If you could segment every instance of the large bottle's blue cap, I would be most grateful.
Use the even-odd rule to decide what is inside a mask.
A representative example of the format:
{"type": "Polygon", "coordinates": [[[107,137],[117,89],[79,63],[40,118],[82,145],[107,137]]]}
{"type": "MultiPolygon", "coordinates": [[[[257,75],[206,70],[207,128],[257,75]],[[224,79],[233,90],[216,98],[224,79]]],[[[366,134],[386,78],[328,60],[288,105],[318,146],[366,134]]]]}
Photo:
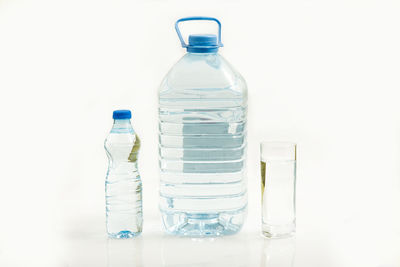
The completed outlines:
{"type": "Polygon", "coordinates": [[[175,24],[175,28],[182,45],[182,47],[186,48],[188,52],[199,53],[208,53],[217,52],[219,47],[222,47],[223,45],[221,42],[221,23],[217,19],[210,17],[189,17],[183,18],[178,20],[175,24]],[[216,22],[218,25],[218,36],[211,34],[195,34],[189,35],[188,44],[186,44],[179,29],[179,23],[186,21],[192,21],[194,20],[198,20],[202,21],[207,20],[216,22]]]}
{"type": "Polygon", "coordinates": [[[117,110],[113,111],[113,119],[131,119],[131,111],[129,110],[117,110]]]}
{"type": "Polygon", "coordinates": [[[207,53],[219,51],[218,50],[217,36],[213,34],[191,34],[193,35],[189,35],[189,43],[187,47],[187,51],[189,52],[200,53],[207,53]]]}

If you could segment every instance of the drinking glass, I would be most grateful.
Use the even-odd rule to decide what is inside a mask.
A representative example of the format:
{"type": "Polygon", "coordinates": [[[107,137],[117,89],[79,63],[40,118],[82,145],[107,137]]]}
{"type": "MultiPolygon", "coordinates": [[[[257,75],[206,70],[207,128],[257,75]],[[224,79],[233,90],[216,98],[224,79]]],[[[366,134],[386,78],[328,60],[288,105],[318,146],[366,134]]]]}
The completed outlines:
{"type": "Polygon", "coordinates": [[[261,166],[262,218],[262,232],[264,236],[271,238],[278,238],[292,236],[295,232],[295,225],[296,221],[295,210],[296,180],[296,144],[287,142],[262,142],[260,146],[261,166]]]}

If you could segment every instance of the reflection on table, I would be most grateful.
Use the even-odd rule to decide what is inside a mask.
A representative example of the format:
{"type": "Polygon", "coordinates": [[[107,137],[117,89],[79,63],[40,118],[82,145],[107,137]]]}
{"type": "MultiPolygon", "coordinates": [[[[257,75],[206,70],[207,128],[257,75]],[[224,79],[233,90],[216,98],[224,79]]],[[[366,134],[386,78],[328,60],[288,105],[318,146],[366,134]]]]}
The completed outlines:
{"type": "Polygon", "coordinates": [[[276,239],[265,239],[263,245],[261,261],[261,267],[294,267],[295,247],[295,239],[293,236],[292,238],[276,239]]]}

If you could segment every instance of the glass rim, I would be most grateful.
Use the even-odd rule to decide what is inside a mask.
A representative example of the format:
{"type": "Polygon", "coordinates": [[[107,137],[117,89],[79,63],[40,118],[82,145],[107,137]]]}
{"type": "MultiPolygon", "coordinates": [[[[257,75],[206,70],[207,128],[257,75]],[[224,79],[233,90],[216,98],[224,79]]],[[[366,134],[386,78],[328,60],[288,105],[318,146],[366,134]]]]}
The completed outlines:
{"type": "Polygon", "coordinates": [[[271,141],[267,141],[265,142],[261,142],[260,145],[260,157],[262,161],[285,160],[297,160],[297,144],[293,142],[289,142],[277,141],[278,142],[271,141]]]}
{"type": "Polygon", "coordinates": [[[296,147],[297,145],[297,143],[289,141],[261,141],[260,143],[260,147],[264,146],[277,147],[296,147]]]}

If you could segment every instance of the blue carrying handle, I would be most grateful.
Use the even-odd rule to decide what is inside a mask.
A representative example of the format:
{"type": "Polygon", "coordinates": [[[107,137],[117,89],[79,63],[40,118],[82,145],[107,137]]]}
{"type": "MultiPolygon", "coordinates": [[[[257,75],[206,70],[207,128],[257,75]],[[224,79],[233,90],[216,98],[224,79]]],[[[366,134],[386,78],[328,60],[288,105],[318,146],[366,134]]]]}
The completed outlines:
{"type": "Polygon", "coordinates": [[[217,23],[218,25],[218,47],[223,47],[223,45],[221,42],[221,24],[219,20],[215,18],[211,17],[195,16],[191,17],[182,18],[176,21],[175,25],[175,29],[177,33],[181,43],[182,47],[187,48],[188,46],[185,42],[180,31],[179,27],[179,23],[182,22],[187,21],[200,20],[200,21],[204,20],[213,21],[217,23]]]}

